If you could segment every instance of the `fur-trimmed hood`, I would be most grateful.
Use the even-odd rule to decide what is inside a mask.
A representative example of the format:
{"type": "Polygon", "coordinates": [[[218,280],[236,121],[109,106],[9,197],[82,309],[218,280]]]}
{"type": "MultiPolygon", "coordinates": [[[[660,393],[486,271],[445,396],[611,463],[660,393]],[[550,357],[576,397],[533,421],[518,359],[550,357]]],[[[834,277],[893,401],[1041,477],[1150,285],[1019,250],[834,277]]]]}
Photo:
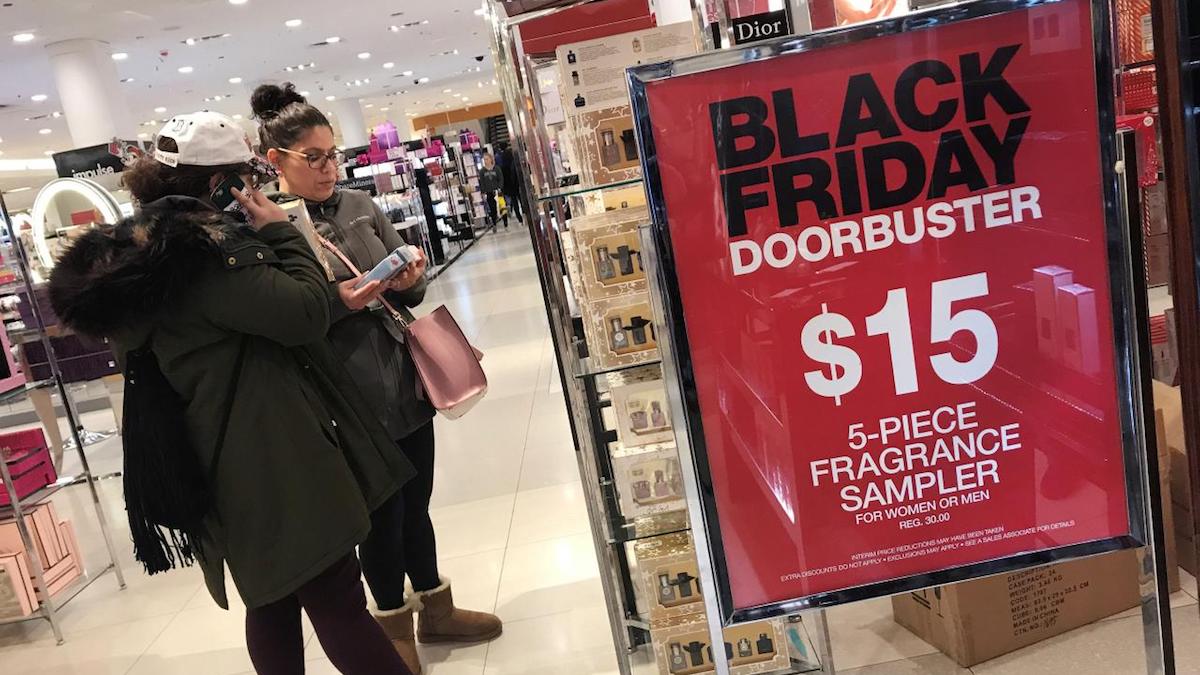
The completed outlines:
{"type": "Polygon", "coordinates": [[[180,298],[198,277],[220,267],[222,248],[233,242],[251,236],[234,217],[196,199],[181,197],[169,197],[145,205],[132,216],[113,226],[92,230],[81,237],[63,253],[53,270],[49,284],[51,305],[63,323],[80,334],[99,337],[142,333],[164,309],[180,298]]]}

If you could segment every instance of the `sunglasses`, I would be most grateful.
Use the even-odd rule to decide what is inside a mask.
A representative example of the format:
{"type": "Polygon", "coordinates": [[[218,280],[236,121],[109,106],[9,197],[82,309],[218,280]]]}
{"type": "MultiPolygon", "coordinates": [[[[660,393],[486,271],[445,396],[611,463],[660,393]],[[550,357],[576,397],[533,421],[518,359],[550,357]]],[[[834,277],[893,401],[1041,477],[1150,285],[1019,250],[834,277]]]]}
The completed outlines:
{"type": "Polygon", "coordinates": [[[339,150],[334,150],[327,153],[308,153],[295,151],[279,147],[278,151],[291,155],[305,159],[309,168],[315,170],[321,170],[325,168],[328,163],[332,161],[335,165],[340,165],[345,162],[345,154],[339,150]]]}

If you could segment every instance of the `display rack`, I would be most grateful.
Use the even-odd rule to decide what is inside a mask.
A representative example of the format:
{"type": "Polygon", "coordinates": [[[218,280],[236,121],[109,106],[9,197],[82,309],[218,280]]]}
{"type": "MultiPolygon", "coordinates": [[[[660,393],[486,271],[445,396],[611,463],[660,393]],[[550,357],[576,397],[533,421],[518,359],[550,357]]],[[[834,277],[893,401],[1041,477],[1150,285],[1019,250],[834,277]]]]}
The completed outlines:
{"type": "Polygon", "coordinates": [[[23,499],[19,498],[6,462],[0,461],[0,476],[9,499],[9,506],[0,507],[0,517],[13,517],[27,555],[39,597],[39,605],[30,616],[0,620],[0,624],[15,623],[39,619],[48,620],[58,645],[64,644],[65,639],[58,614],[63,607],[97,580],[111,571],[122,591],[127,587],[115,547],[106,512],[98,492],[97,479],[92,473],[85,448],[89,444],[77,409],[52,346],[44,311],[39,303],[30,269],[29,254],[20,238],[13,235],[12,221],[3,198],[0,193],[0,217],[11,241],[19,267],[18,271],[28,296],[35,327],[47,356],[52,385],[58,390],[71,432],[73,449],[77,452],[81,468],[79,475],[64,477],[55,483],[23,499]],[[49,593],[45,578],[45,568],[26,521],[25,513],[29,507],[41,503],[62,489],[77,483],[87,483],[98,525],[105,543],[108,560],[101,568],[83,574],[73,583],[53,597],[49,593]]]}
{"type": "MultiPolygon", "coordinates": [[[[641,455],[664,451],[680,462],[674,442],[648,447],[623,446],[615,426],[613,385],[639,371],[661,378],[661,363],[651,355],[634,363],[613,366],[596,361],[590,354],[579,296],[573,292],[562,236],[570,230],[572,214],[583,215],[607,194],[620,190],[641,191],[641,179],[622,180],[602,185],[581,184],[579,175],[564,175],[564,169],[576,163],[564,161],[562,122],[547,123],[543,102],[557,95],[542,91],[540,75],[556,64],[553,59],[525,54],[517,27],[529,18],[546,16],[579,3],[567,3],[528,14],[509,17],[505,3],[491,0],[486,7],[492,26],[493,52],[521,177],[524,181],[526,213],[566,403],[620,673],[628,675],[658,661],[660,671],[667,667],[661,657],[665,650],[647,606],[647,589],[635,550],[669,542],[690,541],[691,531],[685,499],[673,510],[639,515],[627,514],[620,494],[622,489],[616,464],[641,455]]],[[[767,673],[833,672],[831,650],[823,611],[779,619],[780,625],[800,626],[803,656],[785,667],[733,671],[767,673]]],[[[679,619],[698,620],[696,616],[683,616],[679,619]]]]}

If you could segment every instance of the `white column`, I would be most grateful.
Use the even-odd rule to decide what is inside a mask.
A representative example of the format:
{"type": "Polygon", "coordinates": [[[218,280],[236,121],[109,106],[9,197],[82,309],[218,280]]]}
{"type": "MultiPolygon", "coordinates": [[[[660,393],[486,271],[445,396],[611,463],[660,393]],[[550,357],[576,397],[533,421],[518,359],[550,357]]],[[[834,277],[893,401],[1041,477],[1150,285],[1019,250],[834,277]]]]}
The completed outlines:
{"type": "Polygon", "coordinates": [[[341,130],[344,146],[350,148],[368,145],[370,141],[363,109],[358,98],[338,98],[330,104],[341,130]]]}
{"type": "Polygon", "coordinates": [[[121,88],[116,68],[111,58],[111,49],[107,43],[90,39],[74,39],[46,45],[55,76],[57,90],[75,147],[86,147],[108,142],[115,137],[128,140],[137,138],[137,130],[121,88]]]}

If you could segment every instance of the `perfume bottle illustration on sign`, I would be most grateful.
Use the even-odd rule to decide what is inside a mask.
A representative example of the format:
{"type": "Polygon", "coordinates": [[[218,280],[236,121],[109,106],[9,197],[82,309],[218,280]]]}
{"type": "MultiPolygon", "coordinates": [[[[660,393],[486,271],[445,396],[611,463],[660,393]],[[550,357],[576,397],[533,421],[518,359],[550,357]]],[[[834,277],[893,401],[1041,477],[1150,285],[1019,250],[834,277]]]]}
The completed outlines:
{"type": "Polygon", "coordinates": [[[596,250],[597,275],[601,281],[613,279],[616,275],[616,270],[613,263],[612,257],[607,246],[599,246],[596,250]]]}
{"type": "MultiPolygon", "coordinates": [[[[670,486],[666,481],[665,476],[663,471],[655,471],[654,495],[657,497],[662,497],[669,496],[670,492],[670,486]]],[[[681,586],[680,597],[687,597],[690,593],[690,587],[687,593],[684,593],[681,586]]]]}
{"type": "Polygon", "coordinates": [[[617,260],[619,269],[621,274],[626,276],[634,274],[634,256],[638,251],[632,251],[629,246],[619,246],[616,253],[613,257],[617,260]]]}
{"type": "Polygon", "coordinates": [[[586,106],[586,100],[581,93],[574,99],[574,104],[576,108],[581,108],[586,106]]]}
{"type": "Polygon", "coordinates": [[[572,71],[571,78],[572,76],[572,81],[574,86],[580,86],[580,77],[578,71],[572,71]]]}
{"type": "Polygon", "coordinates": [[[668,426],[665,415],[662,409],[659,401],[651,401],[651,412],[650,416],[651,426],[656,429],[666,428],[668,426]]]}
{"type": "Polygon", "coordinates": [[[630,416],[630,425],[632,430],[639,431],[646,429],[649,423],[646,411],[641,409],[631,411],[630,416]]]}
{"type": "Polygon", "coordinates": [[[627,129],[622,132],[621,137],[625,160],[630,162],[639,160],[639,153],[635,135],[633,129],[627,129]]]}
{"type": "Polygon", "coordinates": [[[577,59],[576,55],[573,51],[569,51],[567,56],[567,60],[569,64],[575,64],[577,59]]]}
{"type": "Polygon", "coordinates": [[[634,344],[643,345],[647,343],[646,327],[651,323],[639,315],[631,318],[632,335],[634,344]]]}
{"type": "Polygon", "coordinates": [[[642,50],[642,44],[639,38],[634,38],[632,41],[632,48],[635,53],[640,53],[642,50]]]}
{"type": "Polygon", "coordinates": [[[754,655],[752,646],[748,638],[742,637],[737,644],[737,653],[739,658],[746,658],[754,655]]]}
{"type": "Polygon", "coordinates": [[[773,641],[768,637],[766,633],[760,633],[759,639],[758,639],[756,644],[757,650],[759,655],[769,654],[775,652],[773,641]]]}
{"type": "Polygon", "coordinates": [[[677,599],[676,590],[670,579],[669,574],[658,574],[659,586],[659,600],[660,604],[665,605],[672,603],[677,599]]]}
{"type": "Polygon", "coordinates": [[[676,586],[679,598],[688,598],[693,596],[693,582],[698,579],[686,572],[681,572],[676,575],[676,580],[672,583],[676,586]]]}
{"type": "Polygon", "coordinates": [[[634,483],[632,487],[635,502],[642,502],[650,499],[652,495],[652,491],[649,481],[643,480],[634,483]]]}
{"type": "Polygon", "coordinates": [[[629,340],[625,333],[625,330],[622,324],[620,317],[611,319],[610,323],[612,331],[611,336],[611,345],[614,351],[621,351],[629,348],[629,340]]]}
{"type": "Polygon", "coordinates": [[[613,129],[606,129],[601,132],[601,162],[606,167],[611,167],[619,164],[621,160],[618,148],[616,145],[613,129]]]}
{"type": "Polygon", "coordinates": [[[669,670],[672,672],[677,672],[682,670],[688,668],[688,663],[680,643],[671,642],[669,646],[670,651],[669,664],[669,670]]]}

